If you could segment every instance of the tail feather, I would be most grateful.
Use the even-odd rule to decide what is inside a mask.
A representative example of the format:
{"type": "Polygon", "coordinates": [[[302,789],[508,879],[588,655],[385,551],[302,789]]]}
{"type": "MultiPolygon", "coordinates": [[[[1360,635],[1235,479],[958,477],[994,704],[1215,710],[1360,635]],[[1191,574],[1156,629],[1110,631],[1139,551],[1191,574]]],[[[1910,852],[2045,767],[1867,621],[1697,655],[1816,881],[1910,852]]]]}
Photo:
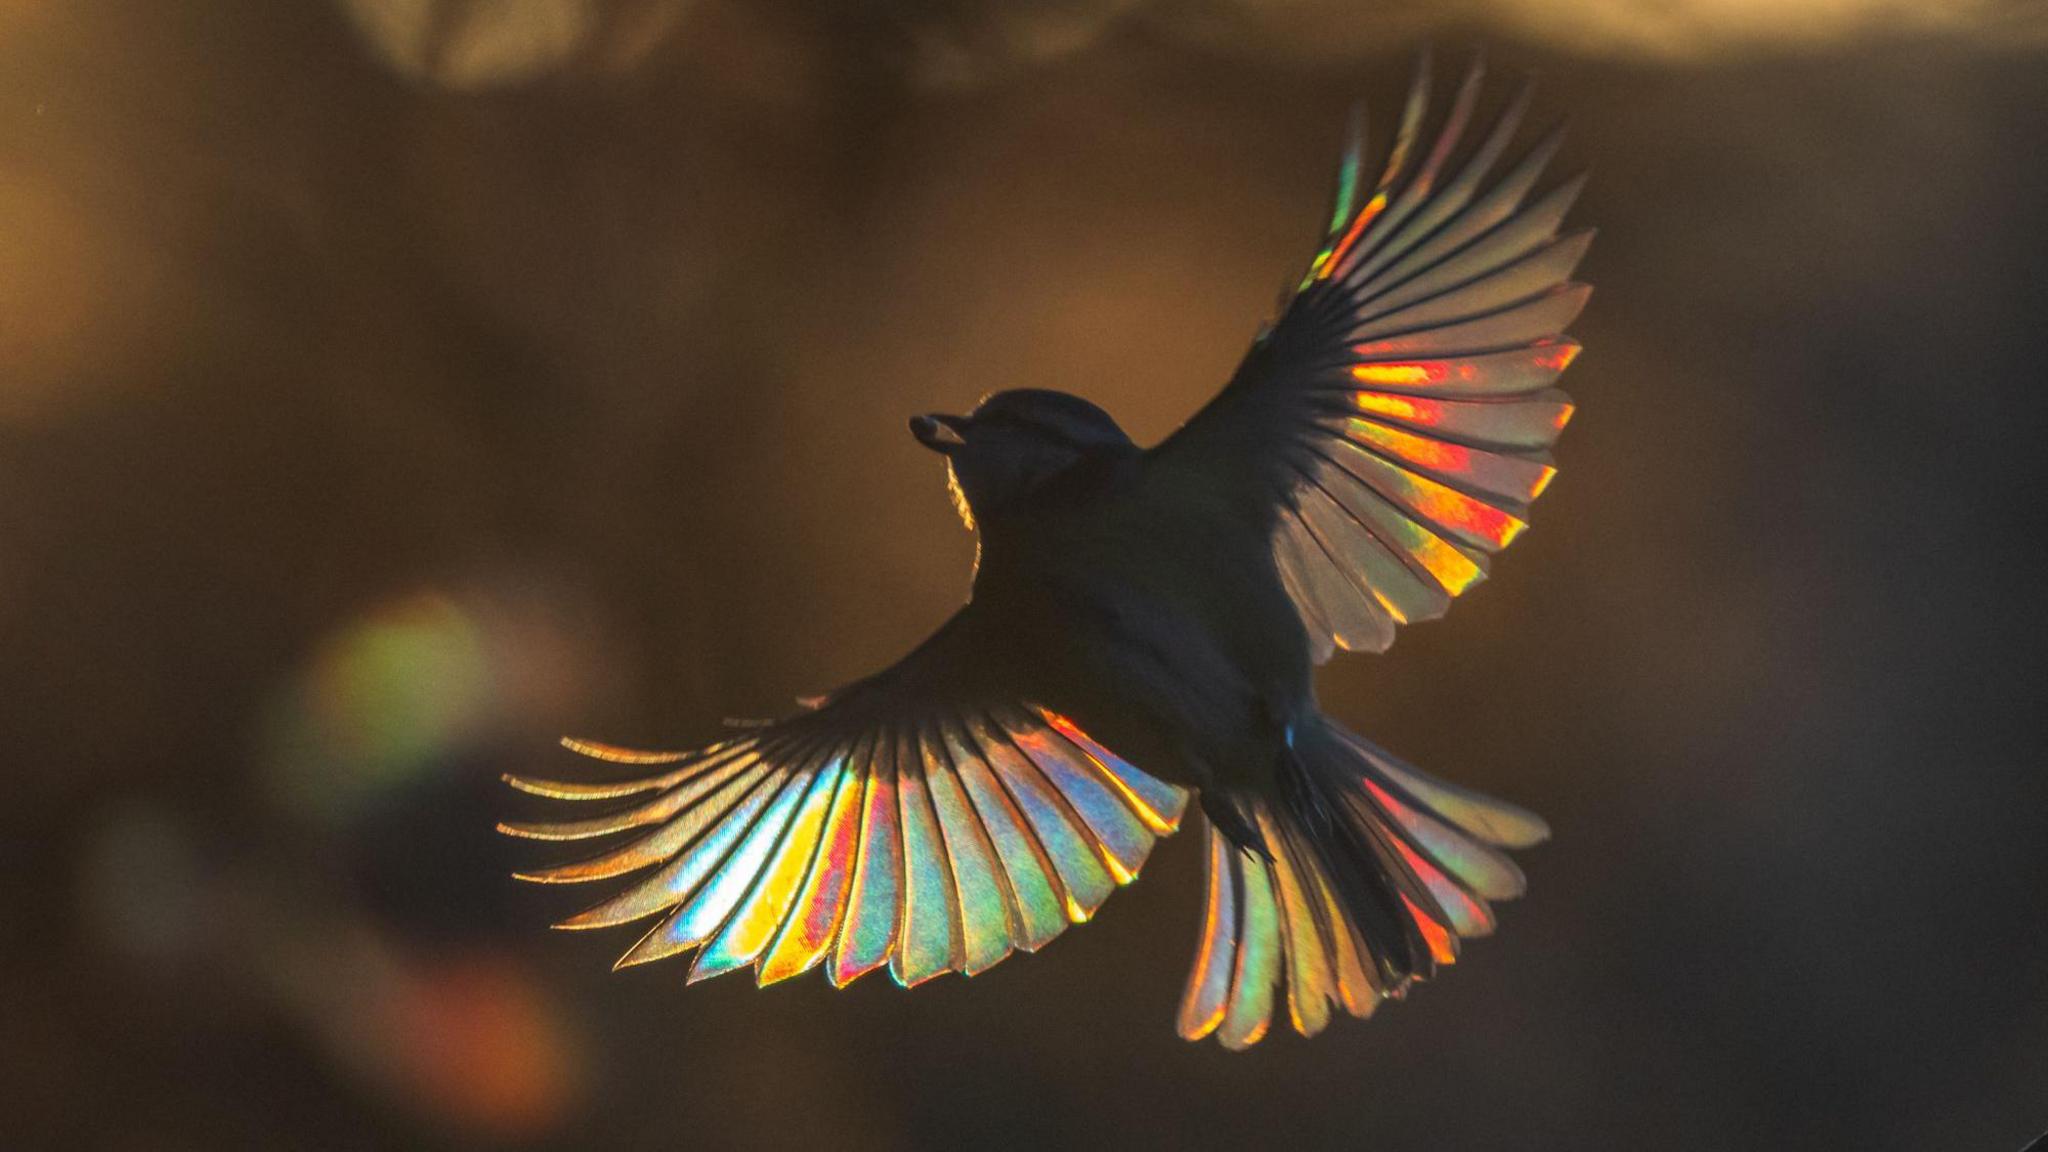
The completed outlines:
{"type": "Polygon", "coordinates": [[[1323,717],[1302,726],[1275,796],[1231,796],[1228,807],[1245,812],[1266,852],[1249,851],[1212,822],[1208,832],[1209,890],[1197,955],[1181,1005],[1178,1031],[1189,1040],[1215,1033],[1226,1048],[1246,1048],[1265,1036],[1283,990],[1289,1021],[1305,1037],[1323,1030],[1335,1007],[1355,1017],[1369,1017],[1382,999],[1402,997],[1411,984],[1456,961],[1461,940],[1488,935],[1496,924],[1489,902],[1520,895],[1523,874],[1497,847],[1527,847],[1549,834],[1541,819],[1514,806],[1432,779],[1323,717]]]}

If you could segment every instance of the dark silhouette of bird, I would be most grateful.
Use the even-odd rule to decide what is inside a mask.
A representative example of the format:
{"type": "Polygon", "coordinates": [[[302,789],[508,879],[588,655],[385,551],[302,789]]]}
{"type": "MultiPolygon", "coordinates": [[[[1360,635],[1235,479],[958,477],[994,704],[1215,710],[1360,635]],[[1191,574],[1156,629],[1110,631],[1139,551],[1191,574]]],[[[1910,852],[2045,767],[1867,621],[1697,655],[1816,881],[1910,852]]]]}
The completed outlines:
{"type": "Polygon", "coordinates": [[[573,740],[568,746],[604,760],[660,767],[658,774],[614,784],[507,779],[523,791],[575,802],[633,797],[633,805],[579,822],[502,825],[511,834],[555,840],[635,833],[598,857],[524,875],[551,884],[642,874],[613,896],[559,926],[590,929],[658,917],[620,965],[696,950],[690,981],[751,966],[763,985],[821,966],[836,986],[883,966],[905,987],[951,971],[975,974],[1092,916],[1198,797],[1209,827],[1207,911],[1178,1019],[1180,1034],[1244,1048],[1264,1036],[1280,1002],[1298,1032],[1316,1034],[1338,1008],[1360,1018],[1456,959],[1462,941],[1493,931],[1491,903],[1520,894],[1524,876],[1501,850],[1535,845],[1548,831],[1534,814],[1426,775],[1344,728],[1318,708],[1311,670],[1337,650],[1383,652],[1400,625],[1439,617],[1517,534],[1554,471],[1547,452],[1574,409],[1554,383],[1580,346],[1563,335],[1590,292],[1569,278],[1592,234],[1559,230],[1583,178],[1534,194],[1560,139],[1554,131],[1495,174],[1529,103],[1525,85],[1464,149],[1483,67],[1468,70],[1426,152],[1419,151],[1431,82],[1424,58],[1377,182],[1365,185],[1362,117],[1355,114],[1323,247],[1220,394],[1162,444],[1140,449],[1100,407],[1066,393],[1032,390],[998,392],[966,415],[913,418],[915,439],[945,457],[956,502],[980,544],[970,600],[903,660],[783,720],[691,752],[644,753],[573,740]]]}

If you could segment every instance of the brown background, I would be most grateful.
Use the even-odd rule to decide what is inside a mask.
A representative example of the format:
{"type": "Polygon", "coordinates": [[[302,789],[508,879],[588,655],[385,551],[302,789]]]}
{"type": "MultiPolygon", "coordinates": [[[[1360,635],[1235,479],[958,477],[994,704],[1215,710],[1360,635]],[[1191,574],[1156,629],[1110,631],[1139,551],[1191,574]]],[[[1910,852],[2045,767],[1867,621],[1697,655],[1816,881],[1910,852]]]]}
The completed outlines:
{"type": "Polygon", "coordinates": [[[2041,440],[2048,80],[2039,10],[1991,4],[1495,3],[825,3],[818,0],[345,0],[324,4],[2,1],[0,15],[0,1120],[10,1147],[732,1147],[2015,1148],[2048,1123],[2048,851],[2043,850],[2041,440]],[[1166,843],[1139,884],[1044,954],[906,995],[876,979],[834,995],[815,977],[760,993],[734,978],[684,990],[680,965],[605,973],[631,936],[543,932],[577,898],[504,878],[536,853],[488,831],[519,807],[496,773],[576,770],[549,742],[563,730],[643,744],[691,742],[892,659],[963,595],[972,547],[902,417],[1015,385],[1082,391],[1147,440],[1167,432],[1224,378],[1312,240],[1347,102],[1362,93],[1386,124],[1421,33],[1452,66],[1483,41],[1501,75],[1540,72],[1539,117],[1572,121],[1564,168],[1595,171],[1577,218],[1603,228],[1583,275],[1599,285],[1568,386],[1582,404],[1533,532],[1450,617],[1321,676],[1330,709],[1419,763],[1543,811],[1557,838],[1526,859],[1533,890],[1452,973],[1374,1020],[1235,1057],[1173,1039],[1170,1016],[1193,944],[1199,886],[1193,841],[1166,843]]]}

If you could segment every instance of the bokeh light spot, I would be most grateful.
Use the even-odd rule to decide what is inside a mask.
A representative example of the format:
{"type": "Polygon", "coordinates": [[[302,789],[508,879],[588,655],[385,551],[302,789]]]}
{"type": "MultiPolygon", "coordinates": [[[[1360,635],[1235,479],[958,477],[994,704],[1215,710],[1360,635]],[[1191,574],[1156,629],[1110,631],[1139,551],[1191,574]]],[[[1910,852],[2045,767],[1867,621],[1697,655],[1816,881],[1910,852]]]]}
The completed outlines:
{"type": "Polygon", "coordinates": [[[272,718],[269,762],[281,802],[308,815],[347,816],[369,797],[401,784],[469,741],[492,712],[497,690],[482,635],[472,618],[446,595],[426,592],[389,603],[341,630],[321,646],[304,675],[290,688],[272,718]]]}
{"type": "Polygon", "coordinates": [[[481,953],[413,965],[404,975],[398,991],[381,1004],[396,1067],[389,1069],[432,1112],[473,1132],[503,1138],[532,1136],[559,1125],[579,1094],[577,1047],[532,972],[506,957],[481,953]]]}

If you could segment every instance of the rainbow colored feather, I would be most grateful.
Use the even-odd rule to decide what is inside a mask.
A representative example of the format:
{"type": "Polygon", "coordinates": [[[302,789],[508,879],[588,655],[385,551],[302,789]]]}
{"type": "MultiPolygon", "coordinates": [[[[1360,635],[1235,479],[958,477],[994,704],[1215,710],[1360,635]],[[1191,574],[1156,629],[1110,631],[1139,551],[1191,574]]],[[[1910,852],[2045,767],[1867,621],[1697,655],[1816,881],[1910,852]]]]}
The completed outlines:
{"type": "Polygon", "coordinates": [[[1526,530],[1528,508],[1556,473],[1547,452],[1573,413],[1572,401],[1552,385],[1580,348],[1562,332],[1584,305],[1590,289],[1568,279],[1593,237],[1590,230],[1559,236],[1559,229],[1584,180],[1572,179],[1531,201],[1530,194],[1561,140],[1553,131],[1486,188],[1528,105],[1527,89],[1515,95],[1447,183],[1441,181],[1476,110],[1483,65],[1473,63],[1427,153],[1411,166],[1428,105],[1429,67],[1423,61],[1380,180],[1354,209],[1365,144],[1357,125],[1339,170],[1337,212],[1301,286],[1261,346],[1271,361],[1257,387],[1292,430],[1295,446],[1272,541],[1276,563],[1322,658],[1335,648],[1378,652],[1390,646],[1397,625],[1440,617],[1453,598],[1487,577],[1489,558],[1526,530]]]}
{"type": "Polygon", "coordinates": [[[830,748],[768,732],[689,753],[643,753],[572,740],[566,747],[611,762],[676,765],[658,776],[598,786],[507,777],[517,789],[553,799],[594,800],[654,795],[600,817],[562,823],[501,823],[506,834],[541,840],[574,840],[651,829],[598,856],[520,875],[535,883],[579,883],[651,869],[620,892],[557,925],[569,929],[610,927],[658,915],[662,918],[618,960],[621,967],[697,950],[690,982],[749,967],[764,986],[823,965],[835,986],[886,965],[897,982],[910,987],[948,972],[979,973],[1019,950],[1036,951],[1072,923],[1088,920],[1117,886],[1134,880],[1157,838],[1175,831],[1189,795],[1116,758],[1064,717],[1035,706],[1013,706],[886,726],[830,748]]]}

